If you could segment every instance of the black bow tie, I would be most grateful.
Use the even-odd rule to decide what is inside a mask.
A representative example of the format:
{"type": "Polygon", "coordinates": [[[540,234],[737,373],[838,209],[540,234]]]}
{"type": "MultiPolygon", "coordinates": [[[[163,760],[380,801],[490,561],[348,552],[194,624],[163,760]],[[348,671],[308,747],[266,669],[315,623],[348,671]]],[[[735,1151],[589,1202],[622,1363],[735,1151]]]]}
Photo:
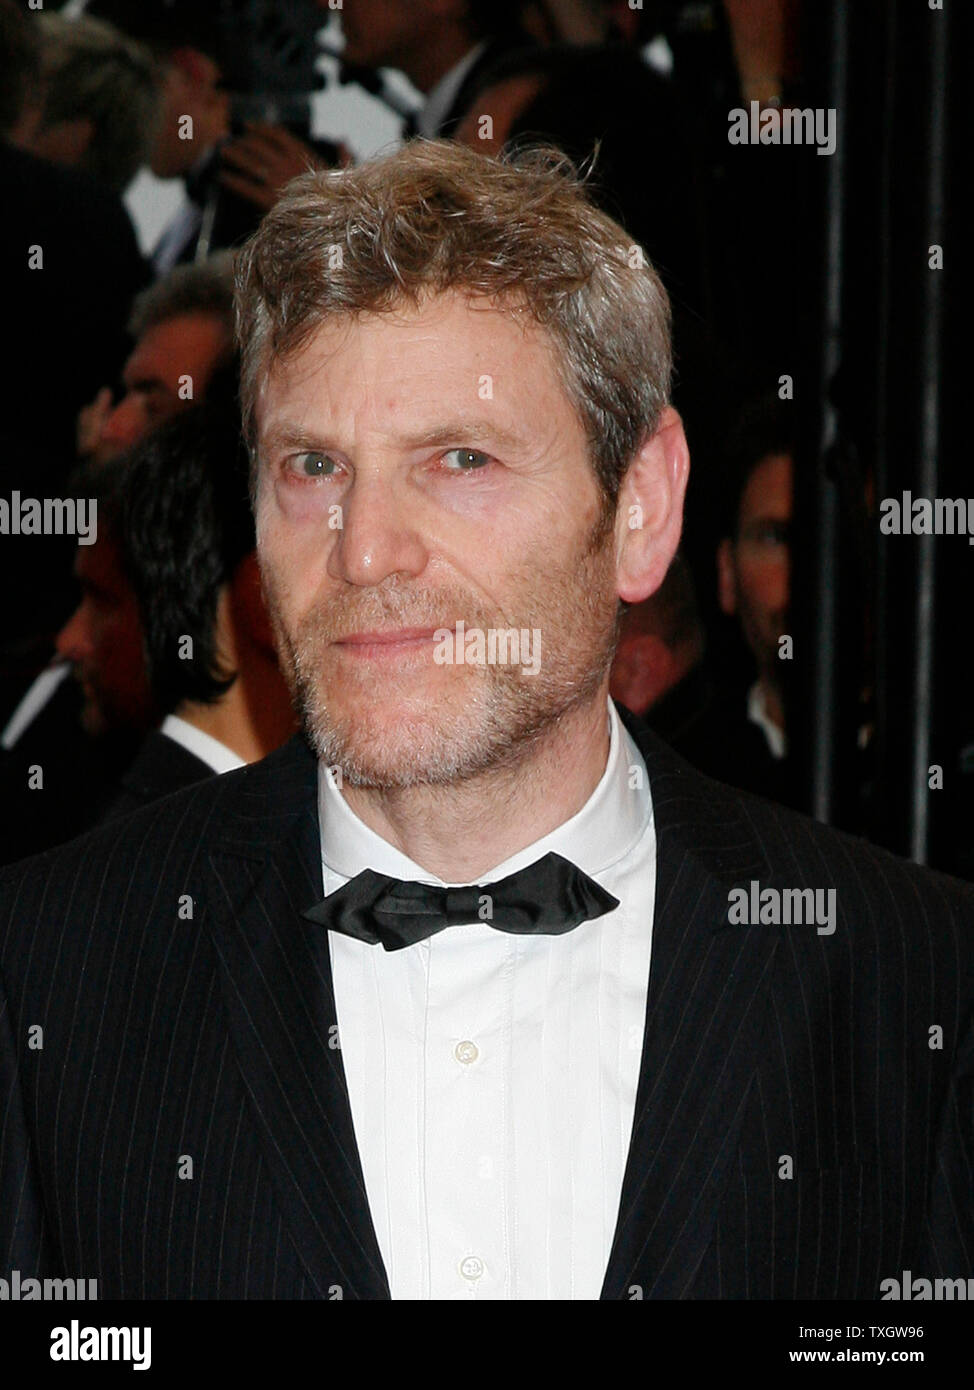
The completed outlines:
{"type": "Polygon", "coordinates": [[[450,926],[484,920],[495,928],[517,934],[563,934],[586,920],[598,917],[618,906],[619,901],[564,857],[550,852],[536,862],[496,882],[485,885],[447,887],[397,879],[367,869],[318,904],[302,913],[306,920],[392,951],[417,943],[450,926]]]}

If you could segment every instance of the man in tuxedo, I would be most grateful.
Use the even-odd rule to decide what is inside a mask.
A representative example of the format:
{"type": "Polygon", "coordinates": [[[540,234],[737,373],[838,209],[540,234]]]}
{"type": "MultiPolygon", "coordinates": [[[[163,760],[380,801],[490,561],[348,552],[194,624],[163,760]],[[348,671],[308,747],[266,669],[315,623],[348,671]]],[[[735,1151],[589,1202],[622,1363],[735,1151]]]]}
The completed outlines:
{"type": "Polygon", "coordinates": [[[213,773],[225,773],[265,756],[294,733],[294,718],[288,691],[279,668],[259,584],[253,520],[246,487],[247,468],[236,401],[221,399],[219,385],[207,402],[182,413],[152,433],[116,469],[115,500],[125,566],[138,608],[147,682],[157,707],[166,713],[159,728],[150,733],[120,780],[119,792],[106,814],[117,817],[213,773]]]}
{"type": "Polygon", "coordinates": [[[637,603],[658,587],[677,548],[689,455],[671,406],[667,300],[654,270],[568,173],[546,159],[488,160],[451,142],[414,142],[385,159],[295,183],[245,250],[237,284],[242,393],[264,592],[305,733],[260,763],[189,788],[0,876],[4,1121],[0,1136],[0,1246],[5,1272],[97,1278],[100,1298],[475,1299],[878,1298],[883,1278],[969,1276],[974,1248],[971,1112],[972,891],[697,774],[607,696],[621,603],[637,603]]]}
{"type": "Polygon", "coordinates": [[[73,678],[63,683],[3,767],[3,792],[17,814],[0,849],[6,863],[71,839],[104,818],[122,814],[211,774],[238,768],[269,753],[294,732],[294,716],[261,596],[238,406],[235,362],[216,371],[204,402],[182,410],[131,449],[91,469],[83,483],[98,505],[98,542],[78,548],[76,568],[83,597],[57,638],[57,654],[70,665],[73,678]],[[44,785],[31,786],[30,766],[41,766],[44,785]]]}
{"type": "Polygon", "coordinates": [[[252,228],[252,220],[243,227],[219,228],[204,226],[217,148],[230,134],[230,116],[228,35],[218,6],[201,5],[189,0],[91,0],[85,14],[108,22],[128,38],[137,41],[151,52],[161,77],[161,110],[155,126],[148,162],[153,174],[162,179],[182,178],[188,197],[164,230],[151,254],[152,267],[157,278],[168,274],[178,263],[195,259],[201,237],[206,237],[207,250],[232,244],[238,231],[247,234],[252,228]]]}
{"type": "MultiPolygon", "coordinates": [[[[485,72],[501,57],[534,42],[519,25],[520,0],[415,0],[408,6],[397,0],[349,0],[342,10],[342,30],[345,41],[344,60],[351,69],[392,67],[404,72],[426,99],[414,117],[407,122],[406,133],[430,138],[452,136],[485,72]]],[[[317,0],[322,9],[328,8],[328,0],[317,0]]]]}
{"type": "MultiPolygon", "coordinates": [[[[49,162],[16,144],[30,96],[37,93],[43,72],[36,24],[29,8],[12,0],[0,0],[0,185],[4,193],[0,233],[0,280],[10,347],[4,358],[4,400],[0,423],[0,497],[63,498],[74,459],[74,425],[78,410],[103,381],[113,378],[126,353],[126,322],[133,296],[146,284],[147,272],[130,219],[118,195],[88,173],[49,162]]],[[[0,648],[0,705],[10,698],[65,615],[64,590],[69,581],[74,545],[65,535],[3,535],[0,539],[0,588],[7,598],[0,648]]]]}
{"type": "Polygon", "coordinates": [[[716,550],[719,608],[734,622],[733,641],[725,640],[719,683],[711,677],[709,696],[699,702],[691,717],[674,726],[650,721],[683,757],[709,776],[785,805],[797,806],[800,792],[789,755],[785,720],[787,679],[792,663],[781,659],[781,640],[788,630],[790,591],[790,536],[793,506],[793,426],[787,408],[773,395],[749,400],[728,432],[722,474],[721,539],[716,550]],[[736,678],[730,674],[737,666],[741,672],[736,678]]]}
{"type": "MultiPolygon", "coordinates": [[[[90,472],[73,478],[73,486],[98,505],[99,534],[94,544],[75,548],[76,607],[54,637],[55,659],[35,677],[11,710],[0,735],[0,798],[8,809],[11,826],[0,848],[0,862],[8,862],[71,839],[98,821],[118,796],[118,782],[141,742],[167,710],[152,701],[142,658],[142,624],[132,587],[130,557],[123,563],[118,532],[113,537],[109,517],[114,498],[103,466],[139,444],[163,423],[208,396],[236,395],[236,368],[233,359],[232,255],[223,252],[202,263],[178,268],[138,296],[129,322],[134,345],[122,371],[122,389],[116,401],[105,386],[79,416],[77,442],[90,462],[90,472]],[[37,767],[43,770],[43,788],[37,787],[37,767]],[[78,680],[66,679],[72,669],[78,680]]],[[[166,765],[170,779],[176,772],[171,758],[166,765]]],[[[197,559],[207,548],[198,544],[194,553],[197,559]]]]}

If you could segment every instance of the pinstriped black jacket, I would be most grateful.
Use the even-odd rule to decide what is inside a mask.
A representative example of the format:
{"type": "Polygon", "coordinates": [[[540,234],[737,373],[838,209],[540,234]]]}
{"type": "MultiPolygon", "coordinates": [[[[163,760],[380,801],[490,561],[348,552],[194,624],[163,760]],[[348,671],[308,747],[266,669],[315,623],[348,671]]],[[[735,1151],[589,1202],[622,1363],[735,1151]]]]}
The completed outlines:
{"type": "MultiPolygon", "coordinates": [[[[53,852],[5,869],[0,876],[0,1276],[97,1278],[100,1298],[388,1299],[389,1290],[368,1207],[335,1028],[327,933],[299,915],[322,896],[315,759],[300,738],[260,763],[183,790],[53,852]]],[[[658,840],[658,879],[646,1023],[633,1133],[602,1298],[877,1298],[887,1277],[965,1278],[974,1274],[974,1031],[974,889],[700,776],[620,708],[648,764],[658,840]],[[807,925],[737,925],[728,920],[728,892],[756,881],[763,887],[836,889],[836,930],[828,936],[807,925]]]]}

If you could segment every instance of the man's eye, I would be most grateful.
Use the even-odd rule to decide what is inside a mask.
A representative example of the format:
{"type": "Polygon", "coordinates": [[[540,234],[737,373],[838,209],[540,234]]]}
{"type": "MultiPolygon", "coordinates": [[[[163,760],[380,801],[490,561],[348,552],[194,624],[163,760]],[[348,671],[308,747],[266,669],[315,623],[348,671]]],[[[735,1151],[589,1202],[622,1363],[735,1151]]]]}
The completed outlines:
{"type": "Polygon", "coordinates": [[[141,395],[146,416],[151,420],[160,420],[172,412],[176,399],[174,395],[161,388],[148,388],[132,394],[141,395]]]}
{"type": "Polygon", "coordinates": [[[455,448],[448,451],[442,456],[445,462],[453,459],[457,460],[456,466],[448,466],[448,471],[456,471],[460,472],[473,471],[480,469],[490,462],[490,456],[483,452],[464,448],[455,448]]]}
{"type": "Polygon", "coordinates": [[[783,522],[767,521],[755,528],[754,539],[759,543],[765,545],[787,545],[789,540],[789,527],[787,523],[783,522]]]}
{"type": "Polygon", "coordinates": [[[311,478],[331,476],[337,465],[331,457],[325,454],[314,452],[307,452],[296,455],[288,461],[288,469],[302,478],[311,478]]]}

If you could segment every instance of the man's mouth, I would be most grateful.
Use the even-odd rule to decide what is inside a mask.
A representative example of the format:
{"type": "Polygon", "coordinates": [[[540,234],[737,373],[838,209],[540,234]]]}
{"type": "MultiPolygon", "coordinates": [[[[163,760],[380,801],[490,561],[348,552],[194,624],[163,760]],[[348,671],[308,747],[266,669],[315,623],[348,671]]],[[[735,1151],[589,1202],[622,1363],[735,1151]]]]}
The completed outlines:
{"type": "Polygon", "coordinates": [[[384,656],[401,655],[411,650],[419,650],[428,645],[440,629],[432,627],[405,627],[396,629],[373,630],[351,633],[332,644],[352,656],[384,656]]]}

